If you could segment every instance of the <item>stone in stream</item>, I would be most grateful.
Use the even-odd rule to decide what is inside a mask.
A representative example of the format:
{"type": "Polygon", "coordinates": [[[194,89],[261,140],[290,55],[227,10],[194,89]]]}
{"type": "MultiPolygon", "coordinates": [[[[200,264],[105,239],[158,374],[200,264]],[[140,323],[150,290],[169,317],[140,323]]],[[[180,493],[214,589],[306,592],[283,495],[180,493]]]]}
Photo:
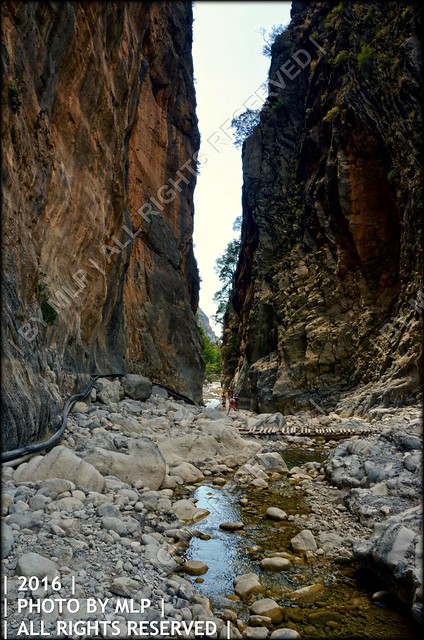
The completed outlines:
{"type": "Polygon", "coordinates": [[[301,638],[299,633],[293,629],[287,628],[283,628],[281,629],[277,629],[271,633],[270,640],[295,640],[301,638]]]}
{"type": "Polygon", "coordinates": [[[382,590],[381,590],[374,593],[373,594],[371,598],[373,602],[378,603],[385,605],[390,601],[391,597],[390,593],[386,591],[382,590]]]}
{"type": "Polygon", "coordinates": [[[283,609],[278,605],[276,601],[270,598],[265,598],[257,601],[253,603],[250,607],[250,611],[255,615],[265,616],[271,618],[273,624],[278,624],[282,621],[283,617],[283,609]]]}
{"type": "Polygon", "coordinates": [[[210,514],[208,510],[199,508],[190,500],[186,499],[182,499],[175,502],[172,507],[172,510],[179,520],[184,521],[197,521],[210,514]]]}
{"type": "Polygon", "coordinates": [[[304,602],[309,602],[312,600],[314,600],[316,595],[321,593],[325,588],[322,584],[314,584],[296,590],[287,595],[289,598],[304,602]]]}
{"type": "Polygon", "coordinates": [[[288,559],[279,557],[270,557],[262,559],[260,564],[262,569],[266,571],[282,571],[291,569],[293,565],[288,559]]]}
{"type": "Polygon", "coordinates": [[[210,540],[212,536],[210,535],[197,530],[195,530],[191,532],[193,536],[198,538],[202,540],[210,540]]]}
{"type": "Polygon", "coordinates": [[[234,591],[238,596],[243,597],[255,593],[259,593],[263,591],[263,588],[259,581],[258,575],[254,573],[249,573],[238,576],[234,578],[234,591]]]}
{"type": "Polygon", "coordinates": [[[269,507],[266,512],[266,516],[271,519],[279,521],[287,519],[287,513],[283,511],[283,510],[276,507],[269,507]]]}
{"type": "Polygon", "coordinates": [[[257,615],[252,615],[251,617],[250,615],[248,622],[251,627],[264,627],[271,628],[272,626],[272,621],[270,617],[257,615]]]}
{"type": "Polygon", "coordinates": [[[263,469],[269,473],[271,471],[280,473],[281,474],[285,474],[289,473],[288,468],[284,460],[281,455],[277,452],[267,452],[265,453],[258,453],[254,456],[260,463],[263,469]]]}
{"type": "Polygon", "coordinates": [[[236,531],[244,528],[244,523],[241,521],[225,521],[219,525],[219,528],[226,531],[236,531]]]}
{"type": "Polygon", "coordinates": [[[311,531],[307,529],[303,530],[293,538],[292,538],[290,542],[294,551],[296,552],[309,551],[314,551],[318,548],[314,537],[311,531]]]}
{"type": "Polygon", "coordinates": [[[268,488],[269,485],[268,484],[264,479],[260,478],[256,478],[250,482],[250,484],[258,488],[264,488],[264,489],[268,488]]]}
{"type": "Polygon", "coordinates": [[[221,616],[222,621],[229,621],[233,623],[234,625],[237,621],[237,614],[233,611],[229,609],[223,609],[221,616]]]}
{"type": "Polygon", "coordinates": [[[188,560],[181,567],[183,571],[189,575],[193,576],[197,576],[202,575],[208,571],[208,565],[200,561],[192,560],[188,560]]]}

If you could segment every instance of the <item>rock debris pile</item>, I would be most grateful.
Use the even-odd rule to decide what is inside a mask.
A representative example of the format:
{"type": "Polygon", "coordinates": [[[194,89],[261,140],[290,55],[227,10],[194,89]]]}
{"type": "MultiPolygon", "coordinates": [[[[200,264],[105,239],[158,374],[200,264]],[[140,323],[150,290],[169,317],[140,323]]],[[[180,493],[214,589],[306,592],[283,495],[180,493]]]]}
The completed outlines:
{"type": "MultiPolygon", "coordinates": [[[[60,623],[71,625],[75,615],[66,610],[60,611],[56,602],[53,610],[38,611],[33,603],[25,612],[18,611],[17,600],[26,596],[21,591],[23,577],[48,577],[49,587],[43,590],[41,584],[32,597],[55,598],[53,580],[60,580],[61,596],[81,602],[77,618],[89,628],[100,617],[90,609],[91,598],[105,603],[99,637],[107,637],[112,629],[124,637],[131,625],[170,622],[186,624],[184,637],[198,637],[199,629],[189,623],[214,624],[210,637],[225,638],[229,624],[232,638],[300,638],[292,624],[286,627],[279,604],[265,597],[258,575],[235,576],[234,590],[238,597],[252,599],[249,622],[240,620],[230,609],[215,613],[208,598],[198,593],[189,578],[204,574],[209,569],[203,562],[182,560],[194,531],[186,526],[208,515],[207,510],[198,508],[192,494],[198,484],[208,482],[217,487],[233,482],[240,487],[264,487],[279,478],[286,478],[310,503],[310,514],[287,516],[282,504],[264,510],[264,518],[283,523],[287,517],[298,524],[299,533],[291,540],[292,551],[261,559],[263,571],[287,571],[297,560],[310,561],[324,554],[347,559],[358,558],[389,580],[390,589],[412,608],[413,615],[419,619],[422,580],[419,573],[419,554],[422,439],[417,409],[393,410],[370,420],[371,436],[324,443],[330,454],[325,464],[314,462],[288,469],[284,461],[284,449],[289,446],[311,446],[312,440],[306,436],[287,435],[277,442],[246,440],[238,432],[265,418],[243,412],[228,418],[221,410],[187,405],[141,378],[100,383],[87,401],[75,404],[62,444],[17,466],[3,466],[2,545],[3,570],[8,582],[8,636],[18,633],[23,618],[43,625],[48,634],[60,623]],[[138,607],[122,605],[123,600],[139,603],[138,607]]],[[[221,523],[230,531],[243,529],[243,522],[221,523]]]]}

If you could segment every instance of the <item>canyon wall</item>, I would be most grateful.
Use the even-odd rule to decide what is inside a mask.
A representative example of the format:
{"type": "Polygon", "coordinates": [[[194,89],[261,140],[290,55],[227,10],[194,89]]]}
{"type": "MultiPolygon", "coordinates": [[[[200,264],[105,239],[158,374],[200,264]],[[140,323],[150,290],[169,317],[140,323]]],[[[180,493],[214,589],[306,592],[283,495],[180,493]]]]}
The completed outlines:
{"type": "Polygon", "coordinates": [[[201,401],[204,366],[195,315],[198,303],[199,277],[193,251],[193,192],[196,180],[196,156],[199,146],[192,64],[192,8],[190,2],[45,2],[2,2],[3,82],[2,103],[3,281],[3,446],[8,449],[26,444],[57,428],[64,395],[82,387],[90,373],[139,372],[201,401]]]}
{"type": "Polygon", "coordinates": [[[418,400],[422,365],[420,317],[424,306],[422,283],[422,62],[420,5],[414,2],[293,2],[291,26],[274,40],[268,83],[269,92],[257,126],[243,144],[243,218],[240,256],[224,327],[224,384],[231,384],[239,392],[240,406],[260,411],[289,411],[316,406],[322,411],[336,407],[356,388],[356,401],[343,407],[347,414],[381,403],[405,404],[418,400]]]}

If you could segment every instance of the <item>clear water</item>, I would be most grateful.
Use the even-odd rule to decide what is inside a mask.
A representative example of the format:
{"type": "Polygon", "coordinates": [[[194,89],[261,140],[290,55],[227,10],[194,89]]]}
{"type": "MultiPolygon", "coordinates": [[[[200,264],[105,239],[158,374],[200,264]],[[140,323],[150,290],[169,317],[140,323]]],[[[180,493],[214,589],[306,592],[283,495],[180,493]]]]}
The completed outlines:
{"type": "MultiPolygon", "coordinates": [[[[210,540],[193,537],[184,558],[204,561],[210,568],[195,585],[197,590],[209,597],[217,614],[225,608],[235,610],[240,618],[247,620],[249,613],[248,602],[243,602],[234,595],[233,580],[235,576],[250,572],[257,573],[265,590],[263,597],[273,597],[284,609],[285,620],[281,626],[294,627],[304,638],[345,638],[394,640],[418,638],[416,626],[407,612],[395,604],[383,609],[372,602],[371,594],[385,587],[371,579],[369,575],[363,576],[357,567],[337,565],[324,558],[310,565],[295,566],[289,571],[275,573],[261,571],[260,561],[268,552],[281,551],[291,552],[290,540],[299,530],[290,522],[274,523],[263,515],[269,506],[279,506],[289,514],[307,513],[307,506],[285,478],[268,489],[234,490],[232,483],[220,488],[204,485],[196,490],[197,507],[209,509],[210,515],[193,525],[192,530],[208,535],[210,540]],[[315,583],[323,584],[325,589],[312,603],[300,604],[287,597],[290,592],[315,583]],[[230,532],[219,529],[219,524],[228,520],[241,520],[245,523],[243,532],[230,532]],[[248,497],[248,505],[242,508],[238,501],[242,495],[248,497]]],[[[294,450],[283,455],[289,467],[300,464],[308,459],[317,459],[317,451],[294,450]]]]}

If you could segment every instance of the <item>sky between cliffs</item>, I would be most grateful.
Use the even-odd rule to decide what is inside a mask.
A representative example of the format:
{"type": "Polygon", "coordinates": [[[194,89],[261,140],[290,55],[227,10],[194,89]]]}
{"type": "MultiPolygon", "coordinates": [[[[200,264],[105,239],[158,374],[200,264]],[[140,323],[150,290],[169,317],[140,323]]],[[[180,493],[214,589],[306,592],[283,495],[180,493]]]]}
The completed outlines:
{"type": "MultiPolygon", "coordinates": [[[[223,253],[229,241],[235,237],[232,227],[235,218],[241,214],[241,191],[242,183],[241,150],[234,147],[233,134],[230,124],[232,118],[248,108],[256,109],[261,107],[266,97],[266,89],[262,84],[267,81],[270,59],[261,54],[264,41],[260,29],[264,27],[268,33],[274,25],[289,24],[291,2],[228,2],[203,1],[194,3],[194,35],[193,52],[195,83],[201,143],[199,159],[201,165],[194,196],[195,204],[195,224],[194,235],[195,251],[201,278],[200,307],[210,317],[217,311],[212,296],[221,287],[214,269],[216,259],[223,253]]],[[[211,322],[216,332],[220,334],[221,328],[211,322]]]]}

